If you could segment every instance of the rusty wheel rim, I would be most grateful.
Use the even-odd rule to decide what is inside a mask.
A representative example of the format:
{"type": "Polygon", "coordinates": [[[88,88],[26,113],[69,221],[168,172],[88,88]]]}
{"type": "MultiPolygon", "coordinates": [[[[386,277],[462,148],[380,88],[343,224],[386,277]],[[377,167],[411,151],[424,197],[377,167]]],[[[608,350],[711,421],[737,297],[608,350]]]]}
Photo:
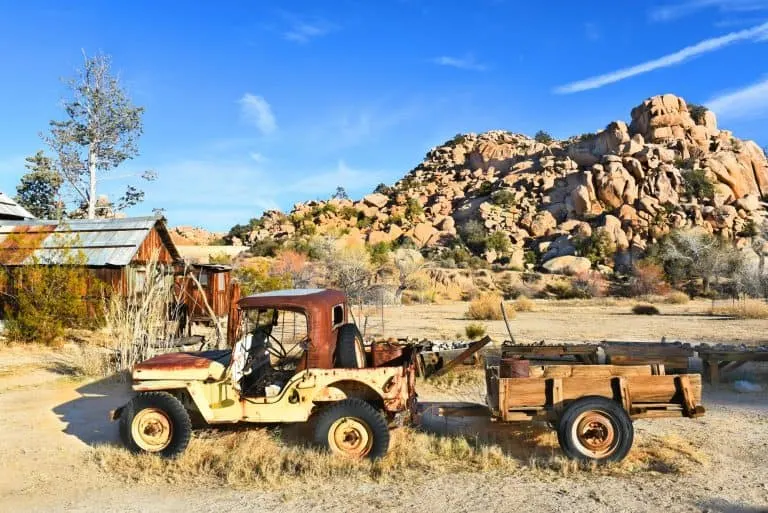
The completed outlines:
{"type": "Polygon", "coordinates": [[[609,415],[601,411],[587,411],[578,416],[573,425],[572,432],[572,437],[579,451],[586,456],[596,459],[604,459],[614,453],[618,444],[618,438],[612,421],[609,415]]]}
{"type": "Polygon", "coordinates": [[[156,408],[146,408],[137,413],[134,418],[131,425],[132,438],[141,449],[148,452],[158,452],[163,450],[170,444],[173,434],[172,422],[165,412],[156,408]]]}
{"type": "Polygon", "coordinates": [[[370,453],[373,443],[373,434],[371,428],[365,422],[358,418],[352,417],[342,417],[334,422],[329,430],[328,439],[332,452],[346,456],[356,458],[361,458],[366,456],[370,453]]]}

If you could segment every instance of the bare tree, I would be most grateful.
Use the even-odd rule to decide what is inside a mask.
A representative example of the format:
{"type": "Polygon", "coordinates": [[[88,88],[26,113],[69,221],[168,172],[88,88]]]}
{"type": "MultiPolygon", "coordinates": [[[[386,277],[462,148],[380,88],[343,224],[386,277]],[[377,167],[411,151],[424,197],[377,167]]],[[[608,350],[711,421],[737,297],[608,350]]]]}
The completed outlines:
{"type": "Polygon", "coordinates": [[[411,284],[412,278],[416,273],[424,267],[424,258],[417,250],[404,248],[399,248],[394,255],[393,262],[399,273],[399,284],[396,293],[396,300],[399,304],[401,300],[403,292],[409,288],[411,284]]]}
{"type": "MultiPolygon", "coordinates": [[[[134,106],[116,76],[111,73],[109,57],[101,54],[90,58],[84,52],[84,66],[79,70],[77,76],[67,82],[72,97],[64,101],[65,121],[50,121],[51,133],[42,137],[51,148],[57,157],[58,170],[84,207],[90,220],[96,217],[97,199],[97,187],[102,175],[138,155],[137,139],[142,134],[142,120],[143,108],[134,106]]],[[[116,210],[121,210],[142,201],[145,193],[132,185],[128,185],[124,194],[112,207],[116,210]]],[[[140,175],[142,179],[151,180],[155,178],[154,172],[147,171],[140,175]]]]}

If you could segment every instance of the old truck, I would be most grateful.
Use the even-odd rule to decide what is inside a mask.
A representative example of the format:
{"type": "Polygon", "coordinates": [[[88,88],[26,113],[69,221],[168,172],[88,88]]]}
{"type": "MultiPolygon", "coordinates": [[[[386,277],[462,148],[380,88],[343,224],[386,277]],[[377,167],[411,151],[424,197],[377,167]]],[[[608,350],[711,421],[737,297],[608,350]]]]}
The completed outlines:
{"type": "Polygon", "coordinates": [[[355,457],[377,458],[385,454],[389,445],[389,426],[406,421],[416,402],[414,352],[408,346],[380,352],[378,344],[366,349],[355,324],[349,322],[349,307],[343,292],[327,289],[296,289],[268,292],[242,298],[230,320],[238,325],[233,349],[161,354],[138,364],[132,370],[132,388],[136,393],[130,402],[112,413],[113,420],[119,419],[119,431],[124,444],[133,452],[149,452],[172,458],[184,451],[190,439],[193,417],[207,425],[246,423],[301,423],[313,418],[315,443],[334,452],[355,457]]]}

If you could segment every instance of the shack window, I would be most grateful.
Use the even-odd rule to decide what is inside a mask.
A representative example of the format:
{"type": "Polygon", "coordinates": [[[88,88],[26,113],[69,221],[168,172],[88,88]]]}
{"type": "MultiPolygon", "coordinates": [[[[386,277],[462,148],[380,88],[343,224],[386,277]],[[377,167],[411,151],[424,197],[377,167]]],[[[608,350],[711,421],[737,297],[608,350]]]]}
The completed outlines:
{"type": "Polygon", "coordinates": [[[225,274],[223,273],[217,273],[216,276],[217,290],[218,292],[222,292],[226,290],[225,285],[225,274]]]}
{"type": "Polygon", "coordinates": [[[199,281],[201,285],[201,286],[206,287],[208,284],[208,273],[202,270],[201,270],[199,274],[198,282],[199,281]]]}
{"type": "Polygon", "coordinates": [[[344,309],[342,304],[333,306],[332,317],[332,323],[334,327],[341,325],[344,321],[344,309]]]}

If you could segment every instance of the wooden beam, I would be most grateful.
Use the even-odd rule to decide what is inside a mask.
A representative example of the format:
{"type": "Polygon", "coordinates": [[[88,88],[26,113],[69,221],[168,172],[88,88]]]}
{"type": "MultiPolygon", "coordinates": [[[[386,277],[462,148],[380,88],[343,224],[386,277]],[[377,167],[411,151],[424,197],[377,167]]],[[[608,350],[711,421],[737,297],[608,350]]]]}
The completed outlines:
{"type": "Polygon", "coordinates": [[[491,338],[487,335],[480,340],[475,342],[474,342],[464,351],[455,358],[451,360],[440,369],[432,375],[434,376],[439,376],[448,372],[456,366],[481,349],[491,342],[491,338]]]}

